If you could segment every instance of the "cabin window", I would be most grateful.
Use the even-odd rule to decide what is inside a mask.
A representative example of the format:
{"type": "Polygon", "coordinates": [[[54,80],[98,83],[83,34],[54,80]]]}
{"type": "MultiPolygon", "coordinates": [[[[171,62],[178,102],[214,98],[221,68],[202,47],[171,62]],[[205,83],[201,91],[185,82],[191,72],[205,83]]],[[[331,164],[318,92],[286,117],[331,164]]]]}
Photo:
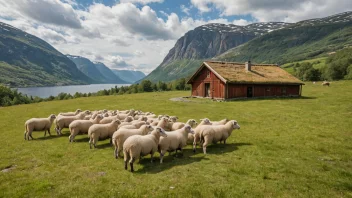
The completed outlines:
{"type": "Polygon", "coordinates": [[[207,71],[207,78],[210,78],[210,71],[207,71]]]}
{"type": "Polygon", "coordinates": [[[271,91],[270,87],[266,87],[266,91],[269,92],[271,91]]]}

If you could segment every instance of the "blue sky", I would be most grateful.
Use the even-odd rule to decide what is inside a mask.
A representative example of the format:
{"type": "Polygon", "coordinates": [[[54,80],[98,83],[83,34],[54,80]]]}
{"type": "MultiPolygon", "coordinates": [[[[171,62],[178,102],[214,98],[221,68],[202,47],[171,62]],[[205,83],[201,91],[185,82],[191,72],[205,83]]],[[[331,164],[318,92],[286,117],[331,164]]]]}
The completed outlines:
{"type": "Polygon", "coordinates": [[[88,58],[93,61],[99,61],[111,68],[138,70],[148,73],[158,66],[179,38],[189,31],[199,26],[209,23],[222,23],[240,25],[245,25],[255,22],[266,22],[270,21],[291,22],[314,18],[318,18],[352,10],[352,0],[346,0],[214,0],[0,0],[0,21],[6,23],[43,39],[64,54],[78,55],[88,58]]]}

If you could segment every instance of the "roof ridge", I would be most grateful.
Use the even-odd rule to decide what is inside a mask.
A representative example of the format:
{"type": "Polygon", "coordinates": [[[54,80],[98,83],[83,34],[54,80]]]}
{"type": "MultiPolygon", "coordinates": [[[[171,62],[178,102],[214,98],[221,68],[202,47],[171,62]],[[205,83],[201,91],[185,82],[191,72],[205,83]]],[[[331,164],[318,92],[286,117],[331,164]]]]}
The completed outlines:
{"type": "MultiPolygon", "coordinates": [[[[206,61],[204,62],[213,63],[217,63],[226,64],[241,65],[245,65],[245,63],[239,62],[234,62],[218,61],[206,61]]],[[[253,66],[280,66],[277,64],[265,64],[257,63],[259,64],[253,63],[250,64],[253,66]]]]}

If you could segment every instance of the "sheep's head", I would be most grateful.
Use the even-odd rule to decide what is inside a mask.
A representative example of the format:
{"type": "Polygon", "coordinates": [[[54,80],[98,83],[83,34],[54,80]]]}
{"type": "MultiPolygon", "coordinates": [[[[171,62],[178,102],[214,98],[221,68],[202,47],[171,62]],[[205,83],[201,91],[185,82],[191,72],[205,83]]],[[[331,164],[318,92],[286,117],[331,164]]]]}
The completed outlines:
{"type": "Polygon", "coordinates": [[[194,133],[194,131],[191,126],[187,124],[187,125],[184,126],[185,131],[187,131],[187,133],[195,134],[194,133]]]}
{"type": "Polygon", "coordinates": [[[240,125],[237,124],[239,123],[235,120],[230,121],[232,122],[233,128],[234,129],[240,129],[240,125]]]}
{"type": "Polygon", "coordinates": [[[56,116],[53,114],[52,113],[49,117],[50,120],[52,120],[56,119],[56,116]]]}
{"type": "Polygon", "coordinates": [[[124,122],[130,122],[134,120],[135,119],[131,116],[127,116],[124,120],[124,122]]]}
{"type": "Polygon", "coordinates": [[[103,116],[105,117],[109,117],[109,114],[108,113],[104,113],[103,116]]]}
{"type": "Polygon", "coordinates": [[[143,125],[145,128],[145,130],[144,130],[146,133],[147,134],[151,133],[154,129],[152,126],[148,125],[143,125]]]}
{"type": "Polygon", "coordinates": [[[199,120],[205,124],[211,124],[210,120],[207,118],[203,118],[205,119],[201,119],[199,120]]]}
{"type": "Polygon", "coordinates": [[[167,117],[162,117],[161,121],[166,124],[170,121],[169,120],[167,117]]]}
{"type": "Polygon", "coordinates": [[[83,112],[87,115],[90,115],[91,113],[91,111],[87,110],[86,110],[83,112]]]}
{"type": "Polygon", "coordinates": [[[141,119],[141,121],[147,121],[148,119],[148,117],[144,116],[142,116],[141,119]]]}
{"type": "Polygon", "coordinates": [[[178,117],[176,116],[171,116],[169,119],[170,122],[177,122],[178,117]]]}
{"type": "Polygon", "coordinates": [[[76,112],[77,115],[79,113],[83,111],[81,109],[77,109],[76,112]]]}
{"type": "Polygon", "coordinates": [[[101,121],[104,117],[101,115],[97,115],[95,118],[96,120],[101,121]]]}
{"type": "Polygon", "coordinates": [[[195,121],[197,120],[191,119],[190,118],[189,122],[188,122],[191,127],[195,127],[198,123],[195,121]]]}
{"type": "Polygon", "coordinates": [[[109,111],[107,109],[103,109],[103,113],[107,113],[109,111]]]}
{"type": "Polygon", "coordinates": [[[121,123],[121,121],[119,120],[114,120],[111,122],[115,127],[116,125],[116,130],[118,127],[121,123]]]}
{"type": "Polygon", "coordinates": [[[158,133],[163,137],[167,137],[167,134],[166,134],[164,129],[160,127],[158,127],[155,129],[157,133],[158,133]]]}

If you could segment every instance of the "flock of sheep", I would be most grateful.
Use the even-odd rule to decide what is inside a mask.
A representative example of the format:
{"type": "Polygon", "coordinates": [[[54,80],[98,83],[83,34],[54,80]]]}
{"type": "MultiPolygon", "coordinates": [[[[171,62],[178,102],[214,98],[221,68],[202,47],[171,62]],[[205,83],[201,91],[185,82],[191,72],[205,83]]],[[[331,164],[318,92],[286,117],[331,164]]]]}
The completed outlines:
{"type": "Polygon", "coordinates": [[[223,142],[225,144],[227,139],[231,134],[234,129],[241,129],[236,120],[232,120],[224,119],[220,121],[211,121],[207,118],[201,120],[199,124],[193,119],[189,119],[186,123],[177,122],[178,117],[174,116],[162,115],[158,116],[150,112],[144,112],[136,110],[115,111],[101,110],[92,112],[88,110],[84,111],[78,109],[74,112],[60,113],[56,116],[53,114],[46,118],[33,118],[26,121],[25,125],[24,140],[33,139],[32,134],[33,131],[44,131],[44,137],[47,131],[50,135],[50,128],[55,121],[55,129],[58,135],[62,135],[62,129],[69,128],[70,132],[69,141],[73,142],[77,134],[88,134],[90,148],[96,148],[97,141],[110,138],[110,142],[115,146],[114,155],[116,159],[120,157],[123,150],[125,170],[127,170],[128,159],[132,173],[134,170],[133,165],[134,161],[142,156],[150,154],[153,162],[153,155],[157,150],[160,154],[160,163],[163,163],[163,158],[166,152],[171,152],[180,150],[188,144],[193,144],[193,150],[195,153],[197,144],[202,145],[204,154],[206,154],[206,147],[211,143],[223,142]]]}

